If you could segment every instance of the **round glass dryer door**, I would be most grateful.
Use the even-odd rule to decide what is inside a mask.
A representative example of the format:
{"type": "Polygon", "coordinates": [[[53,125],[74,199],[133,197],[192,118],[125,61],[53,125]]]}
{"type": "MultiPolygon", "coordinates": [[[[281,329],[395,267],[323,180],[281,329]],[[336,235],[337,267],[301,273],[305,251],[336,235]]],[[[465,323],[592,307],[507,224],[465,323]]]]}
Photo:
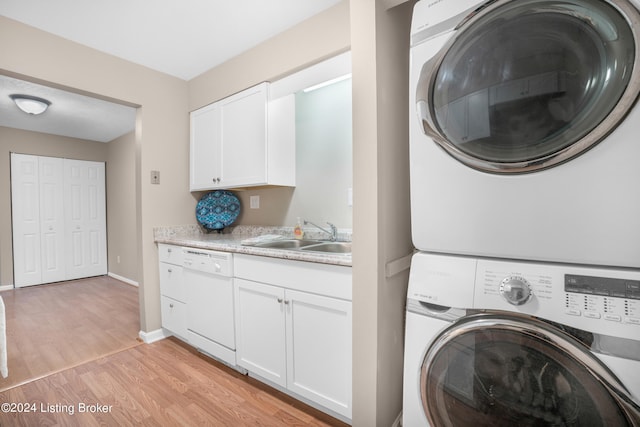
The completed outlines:
{"type": "Polygon", "coordinates": [[[512,314],[500,314],[492,313],[465,317],[441,333],[427,351],[421,369],[420,391],[424,411],[430,425],[435,427],[566,426],[609,427],[637,426],[640,421],[640,409],[614,375],[578,341],[556,328],[536,319],[512,314]]]}
{"type": "Polygon", "coordinates": [[[423,65],[417,89],[417,107],[425,133],[461,162],[480,170],[497,173],[522,173],[549,167],[575,157],[606,137],[624,117],[637,99],[640,88],[639,58],[640,18],[638,11],[625,0],[495,0],[487,3],[458,26],[454,34],[438,55],[423,65]]]}

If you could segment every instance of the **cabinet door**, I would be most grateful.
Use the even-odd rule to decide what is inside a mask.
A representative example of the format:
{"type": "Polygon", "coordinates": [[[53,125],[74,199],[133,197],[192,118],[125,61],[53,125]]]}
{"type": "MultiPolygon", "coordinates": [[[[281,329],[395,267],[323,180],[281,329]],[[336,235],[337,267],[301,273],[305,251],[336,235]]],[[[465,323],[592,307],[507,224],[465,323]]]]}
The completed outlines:
{"type": "Polygon", "coordinates": [[[263,184],[267,183],[267,111],[268,89],[267,83],[263,83],[224,99],[219,102],[220,106],[222,133],[222,175],[221,184],[226,187],[263,184]]]}
{"type": "Polygon", "coordinates": [[[351,303],[347,301],[300,292],[287,290],[285,297],[287,312],[287,389],[324,406],[351,419],[352,363],[352,320],[351,303]]]}
{"type": "Polygon", "coordinates": [[[282,387],[286,387],[286,371],[284,293],[282,288],[262,284],[241,279],[234,279],[236,312],[236,359],[238,365],[282,387]]]}
{"type": "Polygon", "coordinates": [[[190,113],[190,191],[210,189],[218,187],[221,179],[221,169],[222,159],[220,110],[217,102],[190,113]]]}
{"type": "Polygon", "coordinates": [[[161,296],[161,309],[162,327],[175,334],[185,340],[187,339],[187,315],[186,304],[165,296],[161,296]]]}

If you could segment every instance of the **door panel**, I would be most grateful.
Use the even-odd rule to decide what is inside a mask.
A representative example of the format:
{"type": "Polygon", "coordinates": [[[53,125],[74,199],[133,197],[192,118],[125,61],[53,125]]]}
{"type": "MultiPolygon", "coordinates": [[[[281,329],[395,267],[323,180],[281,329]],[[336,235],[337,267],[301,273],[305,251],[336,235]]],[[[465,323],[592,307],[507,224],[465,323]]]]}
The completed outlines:
{"type": "Polygon", "coordinates": [[[72,254],[71,258],[67,263],[67,278],[70,279],[107,274],[106,251],[106,223],[105,180],[104,163],[65,159],[65,195],[69,213],[66,221],[67,235],[66,243],[67,253],[72,254]]]}
{"type": "Polygon", "coordinates": [[[64,215],[63,192],[63,160],[59,158],[39,157],[39,184],[41,239],[41,247],[42,283],[48,283],[65,280],[66,276],[64,242],[64,215]]]}
{"type": "Polygon", "coordinates": [[[37,156],[24,155],[11,153],[11,183],[12,205],[13,237],[14,271],[14,280],[15,286],[20,287],[40,283],[42,278],[41,267],[39,205],[39,169],[37,156]]]}

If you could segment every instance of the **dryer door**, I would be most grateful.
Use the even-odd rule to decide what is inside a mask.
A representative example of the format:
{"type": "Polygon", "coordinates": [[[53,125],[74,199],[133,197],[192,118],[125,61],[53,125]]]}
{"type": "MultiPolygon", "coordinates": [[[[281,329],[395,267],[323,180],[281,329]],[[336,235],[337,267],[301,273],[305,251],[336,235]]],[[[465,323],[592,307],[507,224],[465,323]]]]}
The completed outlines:
{"type": "Polygon", "coordinates": [[[617,378],[577,340],[547,323],[525,316],[493,313],[465,317],[442,332],[427,351],[422,365],[420,386],[423,408],[431,426],[539,426],[543,425],[572,426],[640,426],[640,409],[617,378]]]}
{"type": "Polygon", "coordinates": [[[417,107],[425,133],[461,162],[480,170],[497,173],[516,173],[529,172],[553,166],[576,156],[603,139],[622,120],[636,100],[640,89],[640,14],[627,0],[493,0],[475,12],[456,28],[453,36],[439,54],[423,66],[416,94],[417,107]]]}

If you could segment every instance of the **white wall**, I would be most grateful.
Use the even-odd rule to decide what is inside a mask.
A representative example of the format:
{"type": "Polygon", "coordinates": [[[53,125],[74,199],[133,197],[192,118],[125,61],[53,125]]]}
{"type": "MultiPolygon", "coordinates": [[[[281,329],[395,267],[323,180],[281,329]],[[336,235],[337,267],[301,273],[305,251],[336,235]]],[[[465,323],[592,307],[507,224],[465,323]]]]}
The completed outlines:
{"type": "Polygon", "coordinates": [[[352,128],[351,79],[306,93],[302,92],[296,93],[296,164],[297,170],[296,187],[284,222],[293,226],[298,216],[321,225],[326,222],[331,222],[339,228],[352,229],[352,209],[347,202],[347,190],[352,187],[352,128]]]}

